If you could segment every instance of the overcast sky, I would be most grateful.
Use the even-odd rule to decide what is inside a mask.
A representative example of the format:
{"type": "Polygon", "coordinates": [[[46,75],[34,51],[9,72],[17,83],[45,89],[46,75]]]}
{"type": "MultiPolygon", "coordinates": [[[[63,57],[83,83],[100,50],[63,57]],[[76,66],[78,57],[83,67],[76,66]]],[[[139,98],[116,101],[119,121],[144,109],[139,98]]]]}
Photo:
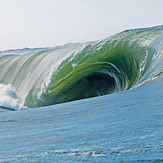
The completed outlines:
{"type": "Polygon", "coordinates": [[[113,34],[117,33],[123,30],[128,29],[140,27],[145,27],[159,25],[163,25],[163,0],[0,0],[0,50],[21,48],[28,47],[41,47],[61,45],[68,43],[79,42],[85,42],[95,40],[103,39],[108,37],[113,34]]]}

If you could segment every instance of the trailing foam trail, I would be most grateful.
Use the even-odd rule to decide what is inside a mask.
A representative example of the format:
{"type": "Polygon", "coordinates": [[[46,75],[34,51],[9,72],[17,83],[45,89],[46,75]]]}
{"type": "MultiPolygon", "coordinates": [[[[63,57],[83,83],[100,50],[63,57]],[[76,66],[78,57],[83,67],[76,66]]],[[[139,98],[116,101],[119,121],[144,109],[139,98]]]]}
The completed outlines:
{"type": "Polygon", "coordinates": [[[162,75],[162,71],[163,67],[162,63],[163,59],[163,26],[157,26],[157,27],[141,29],[128,30],[115,35],[107,39],[99,41],[80,44],[68,44],[64,46],[52,48],[28,49],[13,51],[8,51],[0,53],[0,83],[6,84],[10,84],[15,88],[17,95],[21,100],[22,104],[31,107],[35,107],[48,105],[80,99],[97,96],[100,94],[107,94],[132,88],[132,87],[162,75]]]}

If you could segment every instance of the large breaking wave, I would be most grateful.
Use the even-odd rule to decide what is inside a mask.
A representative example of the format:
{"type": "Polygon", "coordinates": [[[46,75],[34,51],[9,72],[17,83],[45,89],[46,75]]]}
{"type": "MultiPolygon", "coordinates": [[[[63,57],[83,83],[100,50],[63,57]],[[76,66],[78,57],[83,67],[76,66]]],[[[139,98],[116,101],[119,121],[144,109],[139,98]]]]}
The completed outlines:
{"type": "MultiPolygon", "coordinates": [[[[0,52],[0,85],[10,89],[12,88],[5,86],[9,84],[13,87],[16,92],[13,98],[18,102],[13,105],[4,104],[5,105],[18,108],[17,103],[20,103],[21,106],[34,107],[39,107],[44,106],[81,99],[112,93],[129,89],[136,86],[144,83],[157,77],[162,76],[163,68],[163,25],[150,28],[128,30],[115,35],[103,40],[85,43],[69,44],[52,48],[42,48],[30,49],[26,48],[21,50],[11,50],[0,52]]],[[[3,97],[2,92],[0,96],[3,97]]],[[[11,96],[9,102],[11,102],[11,96]]]]}

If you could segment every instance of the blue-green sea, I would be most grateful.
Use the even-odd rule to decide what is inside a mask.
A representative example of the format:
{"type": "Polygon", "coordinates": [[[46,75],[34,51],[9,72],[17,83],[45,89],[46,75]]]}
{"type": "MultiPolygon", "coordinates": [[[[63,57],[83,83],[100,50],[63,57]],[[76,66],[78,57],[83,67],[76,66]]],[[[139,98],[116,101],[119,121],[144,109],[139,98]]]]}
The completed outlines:
{"type": "Polygon", "coordinates": [[[67,44],[62,46],[42,48],[30,48],[1,51],[0,54],[0,162],[163,162],[163,77],[163,26],[155,26],[155,27],[127,30],[102,40],[83,43],[79,43],[67,44]]]}

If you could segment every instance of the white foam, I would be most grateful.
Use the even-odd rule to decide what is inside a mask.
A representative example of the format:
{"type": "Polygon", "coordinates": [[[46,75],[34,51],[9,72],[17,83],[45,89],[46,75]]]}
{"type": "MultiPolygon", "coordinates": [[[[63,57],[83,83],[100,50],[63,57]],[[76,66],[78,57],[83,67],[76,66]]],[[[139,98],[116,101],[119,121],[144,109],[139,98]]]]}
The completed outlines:
{"type": "Polygon", "coordinates": [[[9,85],[0,84],[0,106],[2,107],[11,108],[16,110],[20,109],[20,99],[18,98],[14,89],[11,85],[7,84],[9,85]]]}

